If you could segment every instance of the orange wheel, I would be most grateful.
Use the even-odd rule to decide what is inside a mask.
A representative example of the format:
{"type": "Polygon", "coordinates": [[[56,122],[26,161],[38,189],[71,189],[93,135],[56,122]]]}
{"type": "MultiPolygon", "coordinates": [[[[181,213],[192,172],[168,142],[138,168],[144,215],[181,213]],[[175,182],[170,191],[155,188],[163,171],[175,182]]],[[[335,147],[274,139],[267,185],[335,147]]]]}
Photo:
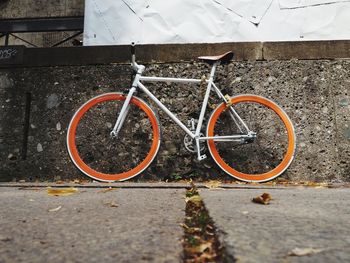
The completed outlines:
{"type": "Polygon", "coordinates": [[[232,109],[234,109],[252,132],[256,132],[256,138],[248,140],[225,141],[217,139],[212,139],[208,140],[208,147],[215,162],[227,173],[237,179],[249,182],[262,182],[270,180],[282,174],[288,167],[291,163],[294,157],[296,139],[293,125],[286,113],[275,103],[265,98],[254,95],[242,95],[231,98],[232,108],[227,107],[225,103],[220,104],[214,111],[211,116],[207,128],[207,137],[218,136],[243,135],[247,133],[242,125],[237,125],[238,121],[237,118],[233,118],[232,109]]]}
{"type": "Polygon", "coordinates": [[[130,107],[123,125],[118,135],[118,138],[111,138],[110,135],[122,106],[126,98],[125,94],[117,93],[108,93],[93,98],[80,107],[74,115],[68,127],[67,142],[68,151],[73,162],[80,171],[92,178],[101,181],[122,181],[134,177],[146,169],[151,163],[155,157],[159,149],[160,143],[160,131],[158,121],[152,109],[143,101],[137,97],[133,97],[130,103],[130,107]]]}

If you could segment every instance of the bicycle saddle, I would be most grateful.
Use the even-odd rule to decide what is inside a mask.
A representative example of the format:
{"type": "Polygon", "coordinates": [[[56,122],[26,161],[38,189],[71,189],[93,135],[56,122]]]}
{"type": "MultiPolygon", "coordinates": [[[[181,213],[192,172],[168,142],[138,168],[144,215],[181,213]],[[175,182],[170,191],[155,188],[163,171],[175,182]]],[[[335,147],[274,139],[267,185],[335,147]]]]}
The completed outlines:
{"type": "Polygon", "coordinates": [[[202,60],[207,63],[212,64],[218,61],[222,62],[220,63],[222,64],[229,63],[233,57],[233,55],[234,55],[232,51],[230,51],[223,54],[215,56],[201,56],[197,58],[201,60],[202,60]]]}

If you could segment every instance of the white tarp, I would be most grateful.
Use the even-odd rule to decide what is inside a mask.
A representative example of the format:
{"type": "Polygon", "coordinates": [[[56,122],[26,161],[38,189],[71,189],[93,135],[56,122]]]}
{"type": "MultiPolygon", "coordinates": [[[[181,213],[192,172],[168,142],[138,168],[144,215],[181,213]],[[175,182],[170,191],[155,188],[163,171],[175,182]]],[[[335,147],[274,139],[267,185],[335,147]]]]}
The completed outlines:
{"type": "Polygon", "coordinates": [[[162,0],[85,0],[85,9],[84,45],[108,45],[129,44],[133,42],[141,44],[176,43],[205,43],[251,41],[280,41],[313,40],[350,39],[350,1],[322,0],[200,0],[193,1],[183,0],[166,1],[162,0]]]}
{"type": "Polygon", "coordinates": [[[350,0],[307,0],[279,0],[280,4],[280,6],[282,9],[286,9],[299,8],[315,6],[331,4],[346,2],[350,2],[350,0]]]}
{"type": "Polygon", "coordinates": [[[273,0],[260,0],[258,4],[257,5],[256,0],[243,0],[239,1],[225,0],[214,0],[212,1],[224,7],[228,10],[234,13],[242,18],[246,19],[251,22],[255,24],[259,24],[263,17],[266,12],[270,6],[273,0]]]}

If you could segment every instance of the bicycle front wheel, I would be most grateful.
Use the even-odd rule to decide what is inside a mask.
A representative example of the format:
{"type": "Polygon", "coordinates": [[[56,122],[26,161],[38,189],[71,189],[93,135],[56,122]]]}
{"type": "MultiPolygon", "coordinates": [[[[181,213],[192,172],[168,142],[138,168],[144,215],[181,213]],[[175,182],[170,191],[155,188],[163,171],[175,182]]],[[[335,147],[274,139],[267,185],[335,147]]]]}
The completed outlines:
{"type": "Polygon", "coordinates": [[[97,180],[110,182],[127,180],[137,175],[146,169],[154,159],[158,151],[160,143],[160,132],[159,123],[152,109],[143,101],[137,97],[133,97],[130,102],[130,107],[122,128],[119,133],[118,138],[111,138],[110,133],[115,123],[126,97],[123,93],[108,93],[93,98],[80,107],[74,115],[68,127],[67,142],[67,146],[70,157],[77,168],[86,175],[97,180]]]}
{"type": "Polygon", "coordinates": [[[208,147],[215,162],[228,174],[239,180],[250,182],[262,182],[274,179],[285,171],[291,163],[294,157],[296,139],[293,125],[286,113],[275,103],[265,98],[254,95],[242,95],[231,98],[232,105],[228,107],[225,103],[220,104],[214,111],[211,116],[207,128],[207,133],[208,137],[217,136],[227,136],[244,134],[232,118],[229,107],[232,107],[246,124],[251,131],[256,132],[256,138],[246,141],[220,141],[213,139],[208,140],[208,147]]]}

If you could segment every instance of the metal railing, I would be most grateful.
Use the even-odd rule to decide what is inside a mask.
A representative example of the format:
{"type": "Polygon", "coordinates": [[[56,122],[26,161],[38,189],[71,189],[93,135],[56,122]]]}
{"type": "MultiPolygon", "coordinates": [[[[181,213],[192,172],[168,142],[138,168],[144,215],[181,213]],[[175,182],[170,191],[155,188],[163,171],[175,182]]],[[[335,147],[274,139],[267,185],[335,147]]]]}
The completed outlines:
{"type": "Polygon", "coordinates": [[[7,19],[0,19],[0,38],[5,37],[5,46],[9,46],[9,40],[10,36],[23,42],[33,47],[38,47],[35,44],[17,35],[17,33],[26,33],[49,32],[65,32],[79,31],[51,45],[51,47],[56,47],[70,40],[75,38],[83,33],[84,23],[84,16],[79,16],[77,17],[63,17],[31,18],[7,19]]]}

